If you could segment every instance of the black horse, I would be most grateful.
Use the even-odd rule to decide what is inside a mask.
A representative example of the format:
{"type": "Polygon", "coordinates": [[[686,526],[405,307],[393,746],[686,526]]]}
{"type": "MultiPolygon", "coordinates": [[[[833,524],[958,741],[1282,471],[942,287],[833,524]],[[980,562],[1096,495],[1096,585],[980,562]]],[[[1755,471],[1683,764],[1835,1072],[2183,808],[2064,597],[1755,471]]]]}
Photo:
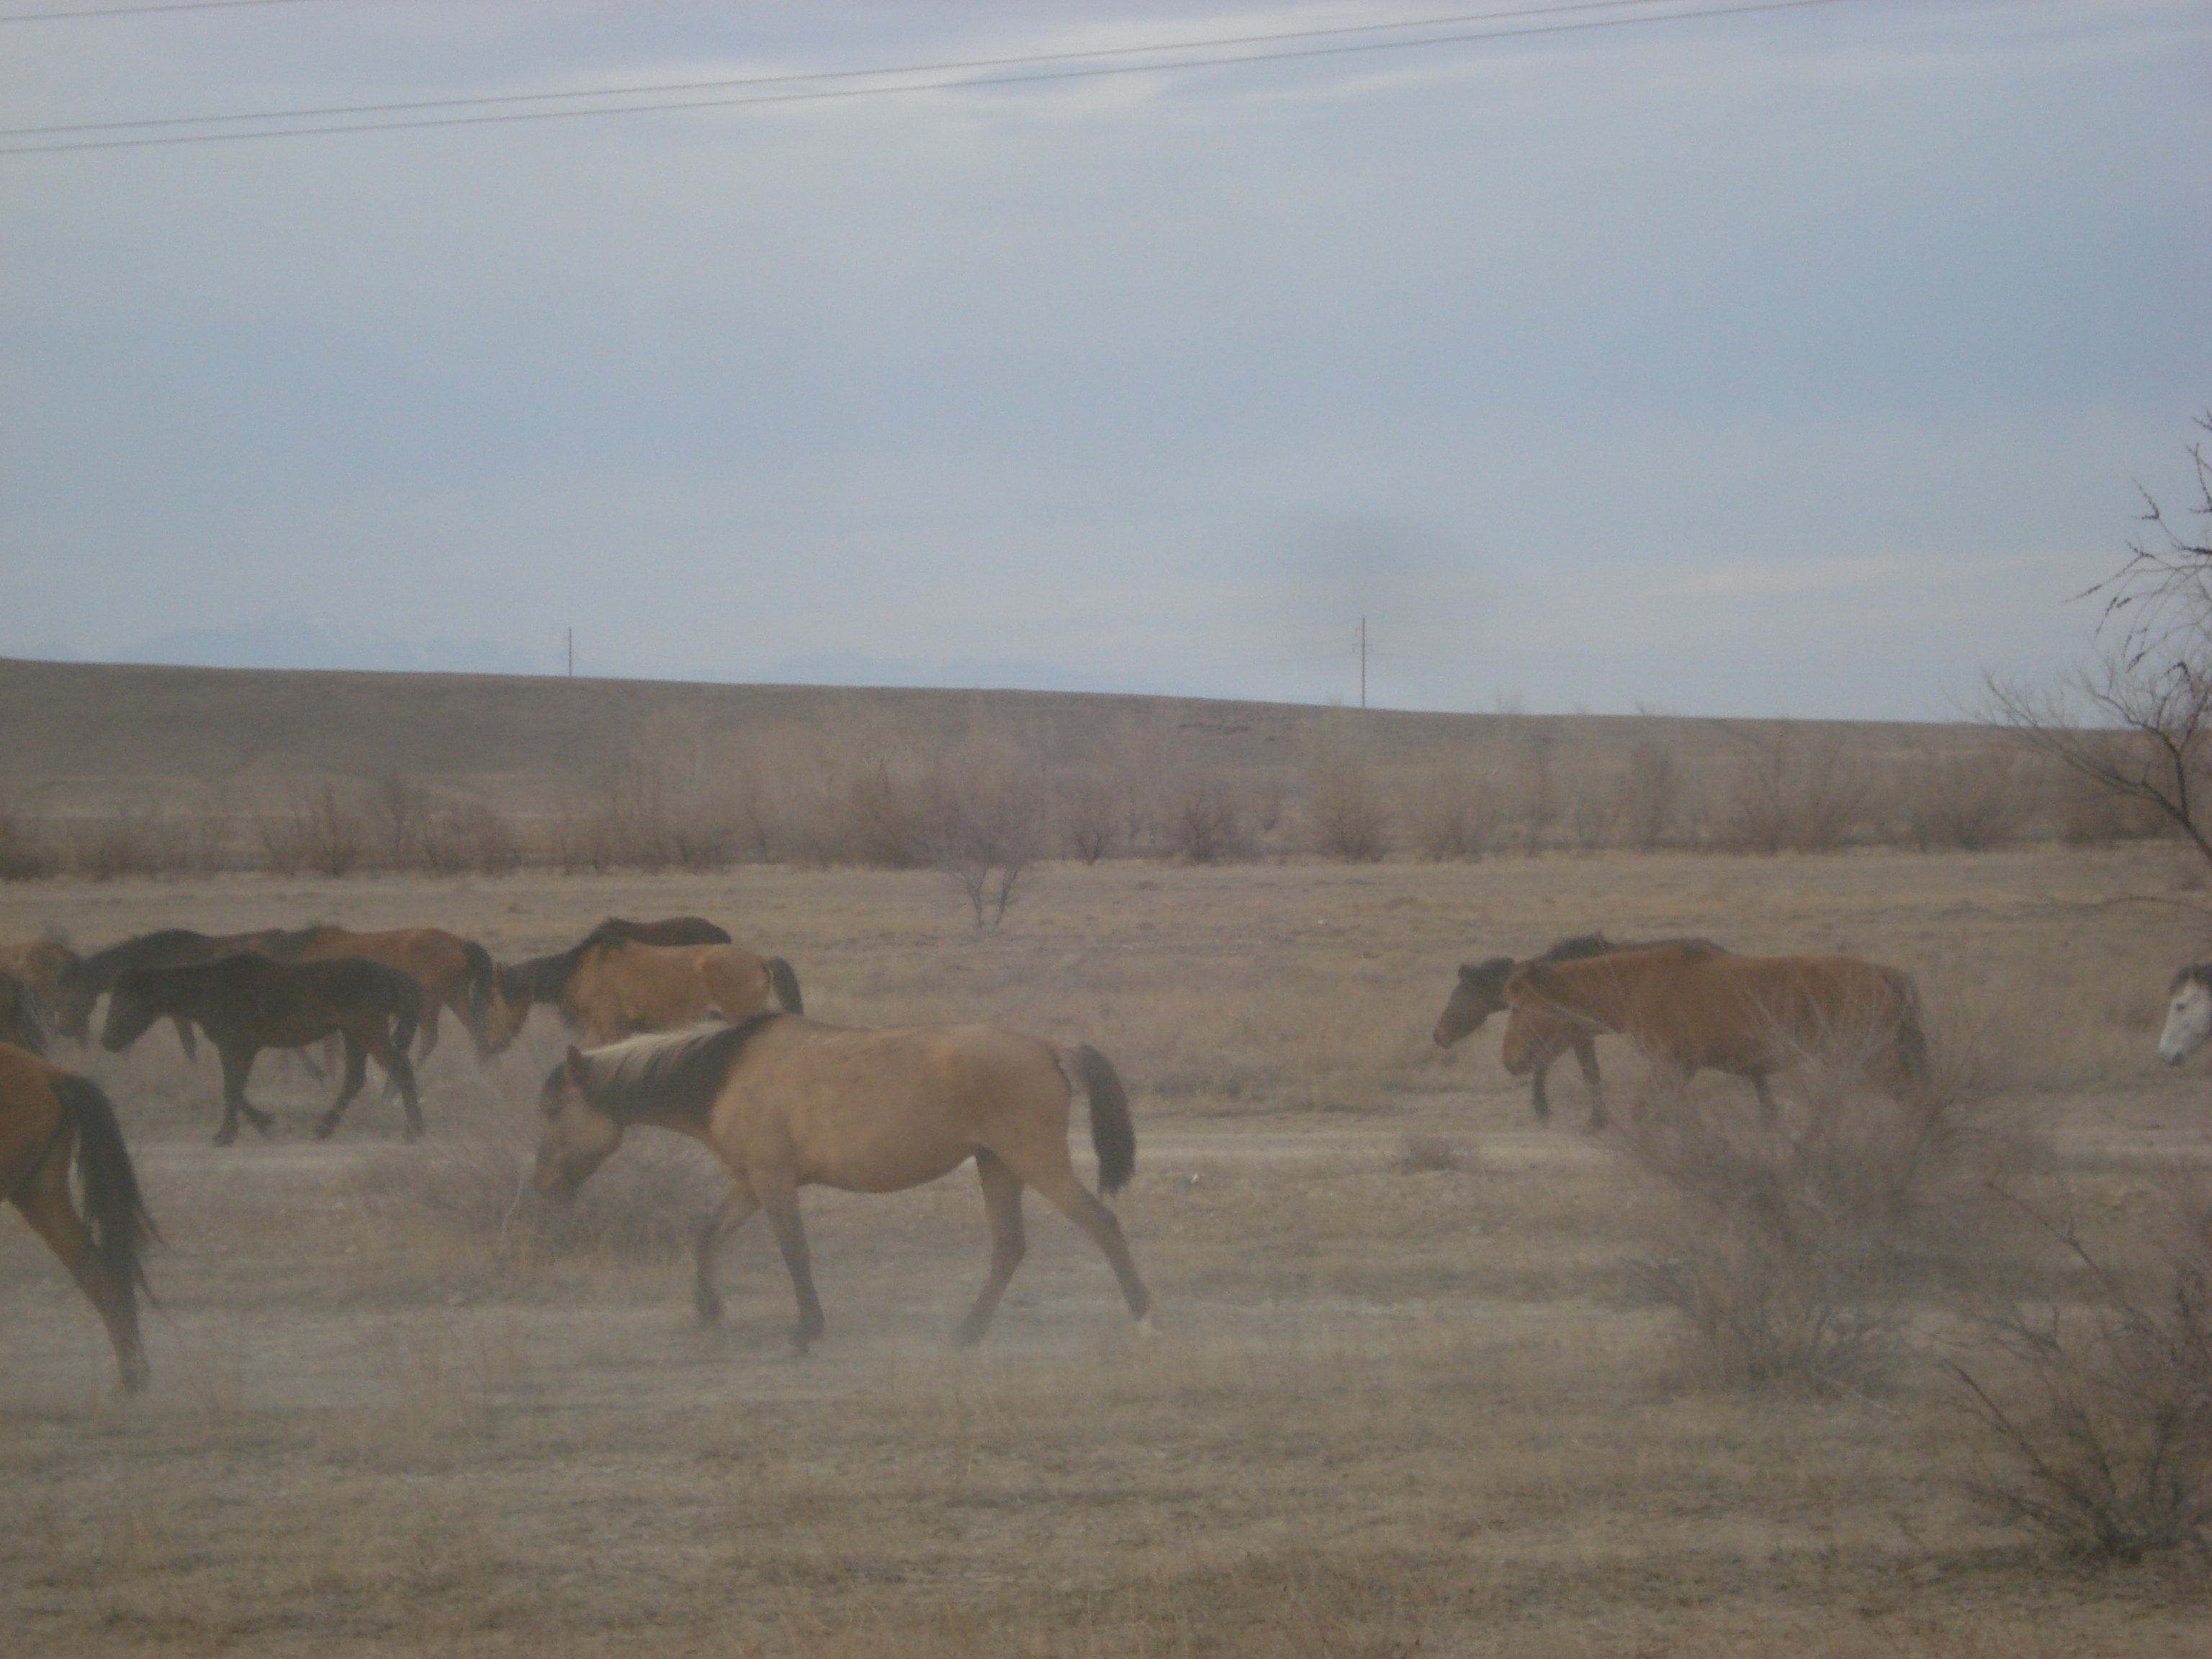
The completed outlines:
{"type": "MultiPolygon", "coordinates": [[[[111,992],[118,975],[135,969],[208,963],[245,951],[275,957],[286,956],[307,930],[268,929],[230,935],[209,935],[182,928],[171,928],[138,936],[65,963],[56,975],[48,1015],[56,1031],[81,1042],[88,1040],[91,1012],[100,997],[111,992]]],[[[179,1017],[175,1025],[188,1060],[198,1058],[191,1023],[179,1017]]]]}
{"type": "Polygon", "coordinates": [[[419,1139],[423,1127],[408,1050],[422,1014],[422,992],[415,978],[398,969],[357,957],[289,964],[247,952],[205,963],[127,969],[113,983],[100,1042],[110,1051],[122,1052],[160,1018],[190,1019],[204,1031],[223,1061],[225,1114],[216,1143],[227,1146],[235,1139],[241,1114],[265,1134],[273,1120],[246,1100],[245,1088],[255,1058],[263,1048],[297,1048],[335,1034],[343,1039],[346,1071],[339,1094],[314,1129],[317,1139],[328,1138],[364,1082],[366,1059],[373,1055],[400,1093],[406,1115],[405,1139],[419,1139]]]}

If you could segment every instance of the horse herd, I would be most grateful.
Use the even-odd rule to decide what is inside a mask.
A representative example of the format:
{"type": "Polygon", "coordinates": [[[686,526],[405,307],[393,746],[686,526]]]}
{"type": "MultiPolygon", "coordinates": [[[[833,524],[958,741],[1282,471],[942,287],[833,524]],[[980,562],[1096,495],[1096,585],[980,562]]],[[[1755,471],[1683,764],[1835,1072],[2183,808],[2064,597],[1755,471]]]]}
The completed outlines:
{"type": "MultiPolygon", "coordinates": [[[[697,1235],[694,1301],[702,1320],[720,1317],[715,1249],[757,1211],[765,1211],[792,1279],[799,1312],[793,1345],[801,1353],[824,1329],[797,1199],[807,1184],[872,1194],[902,1190],[975,1163],[993,1246],[988,1278],[955,1335],[963,1345],[981,1340],[1024,1254],[1023,1192],[1033,1187],[1091,1239],[1110,1266],[1139,1331],[1149,1331],[1151,1301],[1114,1214],[1076,1176],[1066,1144],[1073,1093],[1086,1095],[1100,1194],[1111,1197],[1133,1175],[1136,1139],[1123,1085],[1103,1054],[988,1024],[852,1029],[809,1020],[790,964],[741,950],[711,921],[605,921],[566,951],[502,967],[480,945],[434,927],[364,933],[325,926],[221,936],[164,929],[81,957],[52,938],[0,950],[0,1187],[65,1266],[105,1321],[127,1391],[149,1380],[135,1311],[143,1248],[155,1235],[112,1104],[94,1083],[44,1059],[50,1033],[88,1043],[95,1005],[108,1000],[98,1042],[118,1052],[167,1018],[190,1056],[204,1035],[222,1057],[225,1109],[218,1144],[233,1142],[241,1117],[265,1133],[272,1122],[244,1092],[260,1049],[321,1047],[344,1074],[314,1133],[330,1135],[375,1060],[404,1103],[408,1139],[422,1133],[413,1068],[452,1012],[486,1060],[510,1046],[538,1004],[551,1005],[576,1040],[542,1084],[536,1182],[542,1193],[569,1196],[638,1124],[686,1133],[709,1146],[732,1176],[730,1194],[697,1235]],[[72,1160],[82,1189],[81,1214],[69,1188],[72,1160]]],[[[1433,1039],[1448,1048],[1504,1014],[1503,1060],[1511,1074],[1531,1076],[1534,1114],[1548,1119],[1547,1069],[1571,1051],[1586,1082],[1593,1132],[1607,1123],[1595,1037],[1623,1034],[1650,1062],[1636,1111],[1678,1094],[1700,1069],[1747,1079],[1766,1122],[1778,1118],[1768,1079],[1810,1060],[1844,1065],[1908,1104],[1927,1088],[1928,1052],[1915,985],[1903,972],[1841,955],[1752,957],[1697,938],[1629,943],[1588,933],[1522,960],[1503,956],[1462,965],[1433,1039]]],[[[2160,1057],[2177,1065],[2212,1034],[2212,963],[2174,975],[2160,1057]]]]}

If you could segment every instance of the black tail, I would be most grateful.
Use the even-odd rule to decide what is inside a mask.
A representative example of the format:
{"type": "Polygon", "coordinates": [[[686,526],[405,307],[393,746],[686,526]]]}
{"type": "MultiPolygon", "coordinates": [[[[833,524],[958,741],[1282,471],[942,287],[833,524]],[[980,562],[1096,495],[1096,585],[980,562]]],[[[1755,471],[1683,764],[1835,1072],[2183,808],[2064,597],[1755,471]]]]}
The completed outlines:
{"type": "Polygon", "coordinates": [[[1086,1043],[1065,1050],[1065,1063],[1075,1079],[1079,1079],[1088,1097],[1093,1146],[1098,1160],[1098,1186],[1101,1195],[1110,1196],[1127,1185],[1133,1172],[1137,1141],[1127,1096],[1115,1069],[1100,1052],[1086,1043]]]}
{"type": "Polygon", "coordinates": [[[83,1187],[83,1206],[95,1256],[127,1307],[135,1307],[136,1291],[145,1283],[141,1258],[144,1247],[160,1237],[148,1212],[112,1105],[91,1080],[74,1074],[58,1078],[53,1084],[55,1097],[76,1133],[78,1167],[83,1187]]]}
{"type": "Polygon", "coordinates": [[[765,965],[777,1002],[783,1012],[796,1014],[804,1014],[803,1002],[797,976],[788,963],[780,957],[767,958],[765,965]]]}
{"type": "Polygon", "coordinates": [[[467,1020],[471,1034],[477,1044],[480,1054],[483,1050],[484,1032],[493,994],[495,969],[489,953],[477,942],[465,941],[463,949],[468,979],[467,1020]]]}

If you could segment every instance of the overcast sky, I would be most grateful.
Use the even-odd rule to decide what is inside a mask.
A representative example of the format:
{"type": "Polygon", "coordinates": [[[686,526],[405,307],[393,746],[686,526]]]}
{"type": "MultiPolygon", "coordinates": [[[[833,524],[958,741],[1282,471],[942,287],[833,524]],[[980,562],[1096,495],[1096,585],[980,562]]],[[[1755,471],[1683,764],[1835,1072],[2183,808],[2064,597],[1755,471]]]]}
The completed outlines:
{"type": "MultiPolygon", "coordinates": [[[[1988,666],[2039,675],[2082,653],[2094,612],[2067,599],[2120,561],[2143,487],[2185,507],[2191,418],[2212,406],[2212,9],[2197,0],[1852,0],[1686,18],[1745,0],[1570,4],[659,4],[300,0],[77,21],[3,21],[73,0],[0,0],[5,148],[235,131],[201,126],[24,135],[22,128],[712,82],[1286,34],[1262,46],[675,94],[680,102],[968,82],[763,105],[0,157],[0,653],[316,663],[364,652],[550,669],[572,626],[583,672],[678,677],[910,678],[1356,701],[1355,629],[1366,617],[1376,704],[1949,719],[1988,666]],[[1381,45],[1389,48],[985,86],[988,76],[1381,45]],[[1510,21],[1322,35],[1344,25],[1512,12],[1510,21]]],[[[323,125],[589,106],[586,100],[305,119],[323,125]]]]}

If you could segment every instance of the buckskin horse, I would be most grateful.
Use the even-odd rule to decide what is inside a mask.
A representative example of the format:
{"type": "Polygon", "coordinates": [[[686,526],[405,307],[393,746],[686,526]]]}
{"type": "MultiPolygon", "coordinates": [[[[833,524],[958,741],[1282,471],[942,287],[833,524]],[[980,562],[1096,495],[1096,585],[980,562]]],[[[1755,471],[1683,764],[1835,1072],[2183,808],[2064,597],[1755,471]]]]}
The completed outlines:
{"type": "Polygon", "coordinates": [[[425,1060],[437,1045],[441,1011],[450,1010],[474,1041],[479,1059],[489,1057],[484,1035],[491,1008],[496,969],[483,946],[434,927],[359,933],[326,923],[283,935],[276,949],[266,952],[284,960],[304,962],[355,957],[379,963],[411,975],[422,988],[424,999],[416,1061],[425,1060]]]}
{"type": "Polygon", "coordinates": [[[726,930],[703,918],[690,916],[640,921],[612,917],[600,922],[575,945],[565,950],[501,967],[495,970],[487,1019],[485,1042],[490,1054],[503,1052],[520,1032],[534,1004],[562,1006],[571,973],[584,953],[608,940],[626,940],[657,945],[727,945],[732,941],[726,930]]]}
{"type": "Polygon", "coordinates": [[[1768,1122],[1778,1115],[1765,1080],[1775,1073],[1813,1060],[1863,1074],[1900,1103],[1907,1102],[1926,1073],[1926,1045],[1913,981],[1901,971],[1839,955],[1767,957],[1739,956],[1709,945],[1691,942],[1612,952],[1580,960],[1522,963],[1507,978],[1509,1015],[1503,1054],[1509,1068],[1534,1051],[1543,1020],[1567,1018],[1626,1035],[1651,1064],[1635,1111],[1661,1093],[1679,1093],[1699,1068],[1749,1079],[1768,1122]]]}
{"type": "Polygon", "coordinates": [[[100,1042],[109,1051],[123,1052],[159,1018],[187,1018],[204,1030],[222,1060],[225,1113],[215,1142],[226,1146],[235,1140],[241,1115],[265,1135],[274,1120],[246,1100],[245,1090],[256,1055],[264,1048],[298,1048],[336,1033],[343,1038],[346,1071],[338,1095],[314,1129],[316,1139],[327,1139],[364,1083],[366,1059],[374,1056],[400,1092],[405,1112],[405,1139],[419,1139],[423,1127],[408,1050],[422,1012],[422,991],[411,975],[383,964],[354,957],[295,964],[245,952],[206,963],[130,969],[115,979],[100,1042]]]}
{"type": "Polygon", "coordinates": [[[588,1047],[655,1030],[674,1030],[711,1017],[732,1021],[767,1009],[805,1014],[797,975],[781,956],[757,956],[732,945],[653,945],[603,922],[580,943],[556,956],[519,963],[501,972],[485,1030],[494,1054],[515,1040],[535,1001],[556,1005],[565,1028],[578,1032],[588,1047]]]}
{"type": "MultiPolygon", "coordinates": [[[[1547,1009],[1531,1007],[1525,1016],[1521,1040],[1511,1045],[1510,1075],[1532,1074],[1531,1106],[1539,1121],[1549,1121],[1547,1077],[1550,1066],[1570,1050],[1577,1058],[1589,1099],[1589,1129],[1601,1130],[1607,1121],[1594,1038],[1607,1028],[1547,1009]]],[[[1449,1048],[1480,1030],[1492,1013],[1507,1013],[1506,982],[1516,965],[1515,958],[1503,956],[1461,965],[1452,994],[1433,1030],[1436,1045],[1449,1048]]],[[[1613,952],[1646,949],[1662,944],[1721,948],[1700,939],[1620,943],[1596,933],[1561,939],[1533,960],[1545,962],[1578,960],[1613,952]]]]}
{"type": "Polygon", "coordinates": [[[1086,1092],[1101,1193],[1111,1196],[1133,1174],[1136,1139],[1126,1096],[1111,1064],[1088,1045],[1065,1047],[999,1027],[981,1024],[866,1030],[828,1026],[793,1015],[763,1013],[726,1026],[637,1037],[586,1053],[571,1048],[544,1082],[535,1182],[542,1193],[570,1195],[637,1124],[670,1129],[704,1142],[732,1175],[732,1190],[698,1236],[694,1304],[703,1321],[721,1315],[712,1259],[718,1243],[758,1210],[766,1210],[795,1290],[799,1316],[793,1346],[802,1354],[825,1328],[798,1206],[799,1189],[811,1184],[861,1193],[890,1193],[920,1185],[975,1160],[992,1237],[990,1275],[955,1335],[963,1346],[981,1340],[1024,1252],[1022,1192],[1031,1185],[1093,1241],[1110,1265],[1140,1332],[1149,1332],[1150,1300],[1113,1213],[1075,1175],[1066,1140],[1074,1089],[1086,1092]]]}
{"type": "Polygon", "coordinates": [[[155,1237],[112,1105],[94,1083],[12,1044],[0,1043],[0,1188],[62,1263],[106,1324],[125,1391],[137,1392],[149,1380],[138,1328],[137,1295],[143,1284],[142,1249],[155,1237]],[[72,1200],[69,1174],[73,1152],[82,1189],[82,1212],[72,1200]]]}

